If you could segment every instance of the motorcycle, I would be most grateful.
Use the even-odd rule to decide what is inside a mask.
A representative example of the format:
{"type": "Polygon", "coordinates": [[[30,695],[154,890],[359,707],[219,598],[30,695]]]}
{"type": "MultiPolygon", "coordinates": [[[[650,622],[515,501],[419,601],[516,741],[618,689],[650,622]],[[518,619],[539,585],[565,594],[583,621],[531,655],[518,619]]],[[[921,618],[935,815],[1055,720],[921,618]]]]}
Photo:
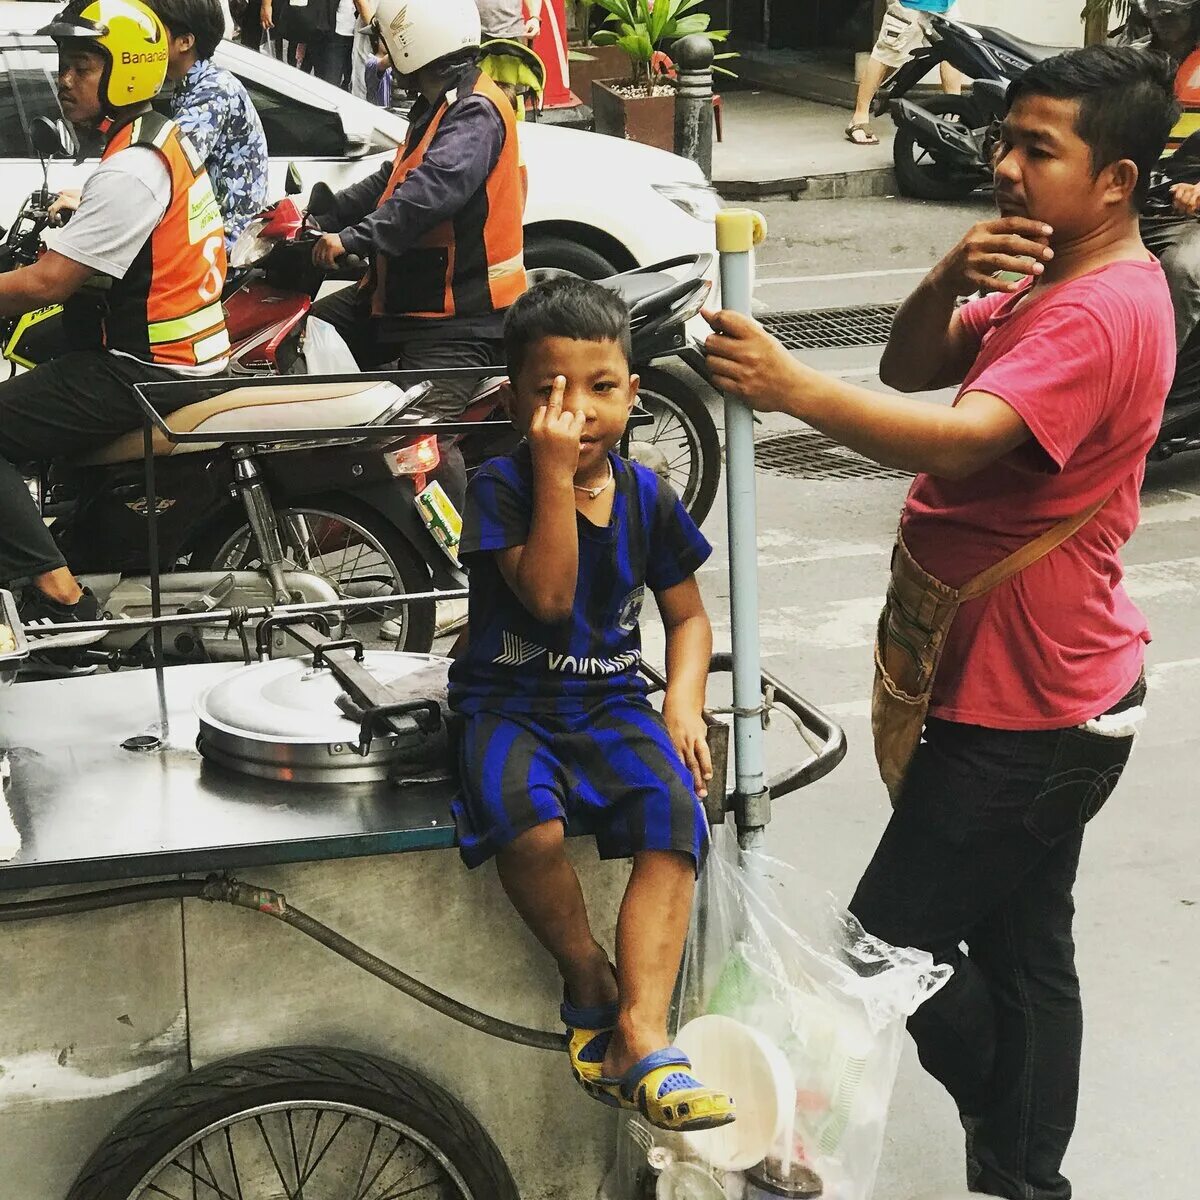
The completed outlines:
{"type": "MultiPolygon", "coordinates": [[[[155,508],[163,608],[180,612],[429,593],[434,585],[457,587],[463,584],[438,502],[439,443],[422,417],[421,405],[433,387],[426,381],[402,388],[386,374],[319,381],[219,378],[184,380],[155,387],[172,389],[171,427],[178,432],[212,432],[211,440],[175,443],[155,435],[155,508]],[[275,433],[282,425],[301,430],[338,427],[343,436],[285,441],[275,433]]],[[[81,662],[144,666],[151,653],[143,635],[123,632],[121,618],[145,616],[152,608],[142,430],[134,430],[80,456],[36,465],[31,485],[68,561],[96,595],[114,627],[73,654],[81,662]]],[[[431,598],[406,605],[360,606],[353,617],[356,637],[376,640],[380,622],[389,621],[400,649],[426,651],[435,636],[435,600],[431,598]]],[[[62,310],[42,310],[6,323],[0,334],[6,359],[32,367],[64,348],[62,310]]],[[[28,198],[0,248],[0,271],[37,261],[52,195],[45,184],[28,198]]],[[[224,656],[228,638],[215,641],[183,627],[166,650],[184,661],[224,656]]],[[[69,151],[69,131],[39,117],[30,132],[43,158],[69,151]]]]}
{"type": "MultiPolygon", "coordinates": [[[[641,380],[639,408],[644,415],[633,423],[623,453],[667,478],[696,522],[703,523],[715,498],[722,466],[718,433],[704,396],[709,378],[702,346],[687,334],[686,325],[698,313],[711,288],[712,254],[682,256],[598,281],[618,292],[630,307],[633,359],[641,380]]],[[[291,198],[302,190],[298,174],[290,170],[284,198],[258,217],[239,238],[230,258],[235,281],[225,297],[227,323],[234,346],[232,372],[249,374],[305,372],[306,318],[327,273],[311,264],[311,247],[321,232],[312,220],[332,207],[332,193],[323,182],[312,188],[306,212],[291,198]]],[[[481,382],[461,420],[479,424],[479,431],[459,438],[469,475],[489,457],[509,451],[517,442],[499,402],[500,376],[481,382]]],[[[343,260],[337,276],[353,280],[362,274],[362,262],[343,260]]],[[[530,271],[531,284],[560,272],[544,269],[530,271]]]]}
{"type": "MultiPolygon", "coordinates": [[[[439,462],[437,437],[375,434],[376,427],[421,423],[421,402],[432,388],[427,382],[403,389],[377,376],[309,384],[294,376],[284,390],[268,381],[278,371],[302,369],[304,321],[323,276],[311,266],[311,242],[316,235],[290,198],[271,210],[242,240],[267,252],[232,256],[240,265],[226,299],[233,347],[233,373],[250,386],[231,386],[228,379],[171,384],[177,395],[191,388],[197,399],[172,411],[174,429],[215,432],[213,442],[156,445],[157,519],[164,608],[187,611],[288,601],[426,593],[434,586],[462,586],[463,578],[447,541],[458,514],[436,495],[423,507],[439,462]],[[269,440],[281,421],[296,428],[361,427],[362,435],[304,444],[269,440]],[[220,441],[221,430],[262,430],[262,440],[220,441]]],[[[116,620],[102,647],[83,656],[113,666],[143,664],[150,649],[120,632],[120,616],[144,616],[150,604],[141,434],[135,431],[92,453],[41,471],[35,487],[68,559],[116,620]]],[[[687,350],[683,328],[707,296],[711,256],[697,256],[628,274],[619,285],[632,309],[638,347],[652,357],[687,350]],[[682,281],[662,272],[679,265],[692,268],[682,281]]],[[[394,610],[364,606],[354,611],[358,637],[372,639],[383,621],[402,650],[429,650],[434,636],[435,606],[432,598],[394,610]]],[[[61,311],[45,310],[19,318],[3,331],[4,357],[30,367],[64,348],[61,311]]],[[[501,451],[516,435],[498,407],[499,379],[482,384],[465,419],[480,424],[480,432],[463,440],[464,453],[477,461],[501,451]]],[[[36,261],[52,195],[45,185],[29,198],[0,249],[0,270],[36,261]]],[[[719,447],[710,418],[692,434],[706,448],[708,466],[689,497],[707,512],[719,472],[719,447]]],[[[182,630],[168,649],[186,659],[220,653],[192,630],[182,630]]],[[[33,135],[46,154],[65,151],[64,132],[46,121],[33,135]]],[[[662,393],[691,415],[694,397],[672,377],[663,373],[662,393]]],[[[651,440],[643,459],[658,454],[651,440]]]]}
{"type": "Polygon", "coordinates": [[[1063,52],[1067,47],[1041,45],[1023,41],[999,29],[960,22],[941,16],[932,16],[930,44],[915,51],[913,58],[892,75],[878,91],[871,108],[875,116],[890,111],[897,129],[893,154],[898,189],[903,195],[926,200],[960,199],[991,182],[992,127],[1007,113],[1006,97],[1009,84],[1038,62],[1063,52]],[[975,82],[970,92],[959,96],[940,94],[917,101],[905,98],[923,78],[944,61],[975,82]]]}

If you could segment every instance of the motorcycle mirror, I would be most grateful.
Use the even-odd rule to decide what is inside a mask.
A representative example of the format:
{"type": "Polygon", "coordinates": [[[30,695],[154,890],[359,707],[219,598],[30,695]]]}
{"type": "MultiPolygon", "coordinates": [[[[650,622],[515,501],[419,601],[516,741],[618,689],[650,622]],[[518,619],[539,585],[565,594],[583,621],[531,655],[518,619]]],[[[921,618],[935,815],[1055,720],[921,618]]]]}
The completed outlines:
{"type": "Polygon", "coordinates": [[[335,199],[334,194],[328,185],[322,180],[315,184],[310,194],[307,211],[314,216],[318,217],[332,212],[335,206],[335,199]]]}
{"type": "Polygon", "coordinates": [[[76,149],[75,135],[68,124],[61,119],[54,121],[40,115],[31,122],[29,132],[31,143],[41,159],[56,157],[73,157],[76,149]]]}
{"type": "Polygon", "coordinates": [[[303,189],[303,182],[296,164],[292,162],[288,166],[285,184],[285,193],[289,196],[299,195],[303,189]]]}

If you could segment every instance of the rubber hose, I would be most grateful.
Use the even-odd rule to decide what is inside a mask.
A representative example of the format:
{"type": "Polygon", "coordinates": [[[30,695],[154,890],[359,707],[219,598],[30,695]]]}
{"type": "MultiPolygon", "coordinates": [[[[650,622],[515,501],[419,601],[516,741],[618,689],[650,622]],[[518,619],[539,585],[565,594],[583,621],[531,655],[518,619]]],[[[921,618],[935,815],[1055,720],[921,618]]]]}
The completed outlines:
{"type": "Polygon", "coordinates": [[[200,898],[206,886],[206,880],[190,879],[175,879],[158,881],[106,890],[53,897],[35,900],[0,904],[0,923],[68,915],[163,899],[200,898]]]}
{"type": "Polygon", "coordinates": [[[411,998],[479,1032],[523,1046],[560,1052],[565,1049],[565,1036],[509,1023],[474,1009],[434,989],[374,955],[302,911],[291,907],[280,893],[222,876],[211,876],[204,880],[189,878],[157,881],[123,887],[34,900],[0,903],[0,923],[63,916],[158,900],[196,898],[257,911],[281,920],[411,998]]]}

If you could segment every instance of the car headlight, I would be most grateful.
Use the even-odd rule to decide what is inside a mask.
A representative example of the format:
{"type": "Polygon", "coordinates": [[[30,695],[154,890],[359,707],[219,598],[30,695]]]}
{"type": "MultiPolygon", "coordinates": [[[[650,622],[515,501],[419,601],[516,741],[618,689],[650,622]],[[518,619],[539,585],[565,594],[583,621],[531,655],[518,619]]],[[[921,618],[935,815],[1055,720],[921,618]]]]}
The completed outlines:
{"type": "Polygon", "coordinates": [[[261,236],[268,222],[267,217],[260,217],[250,222],[236,240],[229,257],[229,266],[242,269],[251,267],[265,259],[277,242],[272,239],[266,239],[261,236]]]}
{"type": "Polygon", "coordinates": [[[697,220],[707,222],[714,222],[722,206],[718,193],[712,187],[701,184],[679,183],[650,185],[655,191],[697,220]]]}

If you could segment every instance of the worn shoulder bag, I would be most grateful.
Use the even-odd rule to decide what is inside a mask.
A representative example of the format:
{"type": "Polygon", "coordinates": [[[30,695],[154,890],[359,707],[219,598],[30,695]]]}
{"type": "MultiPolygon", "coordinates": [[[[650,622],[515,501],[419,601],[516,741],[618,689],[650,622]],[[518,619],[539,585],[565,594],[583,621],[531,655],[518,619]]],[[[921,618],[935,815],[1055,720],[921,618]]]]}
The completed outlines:
{"type": "Polygon", "coordinates": [[[1085,526],[1111,497],[1107,497],[1059,523],[956,590],[925,572],[912,557],[899,533],[893,553],[890,582],[877,633],[871,715],[875,751],[881,776],[895,805],[922,734],[936,674],[949,630],[961,604],[984,595],[1048,554],[1085,526]]]}

